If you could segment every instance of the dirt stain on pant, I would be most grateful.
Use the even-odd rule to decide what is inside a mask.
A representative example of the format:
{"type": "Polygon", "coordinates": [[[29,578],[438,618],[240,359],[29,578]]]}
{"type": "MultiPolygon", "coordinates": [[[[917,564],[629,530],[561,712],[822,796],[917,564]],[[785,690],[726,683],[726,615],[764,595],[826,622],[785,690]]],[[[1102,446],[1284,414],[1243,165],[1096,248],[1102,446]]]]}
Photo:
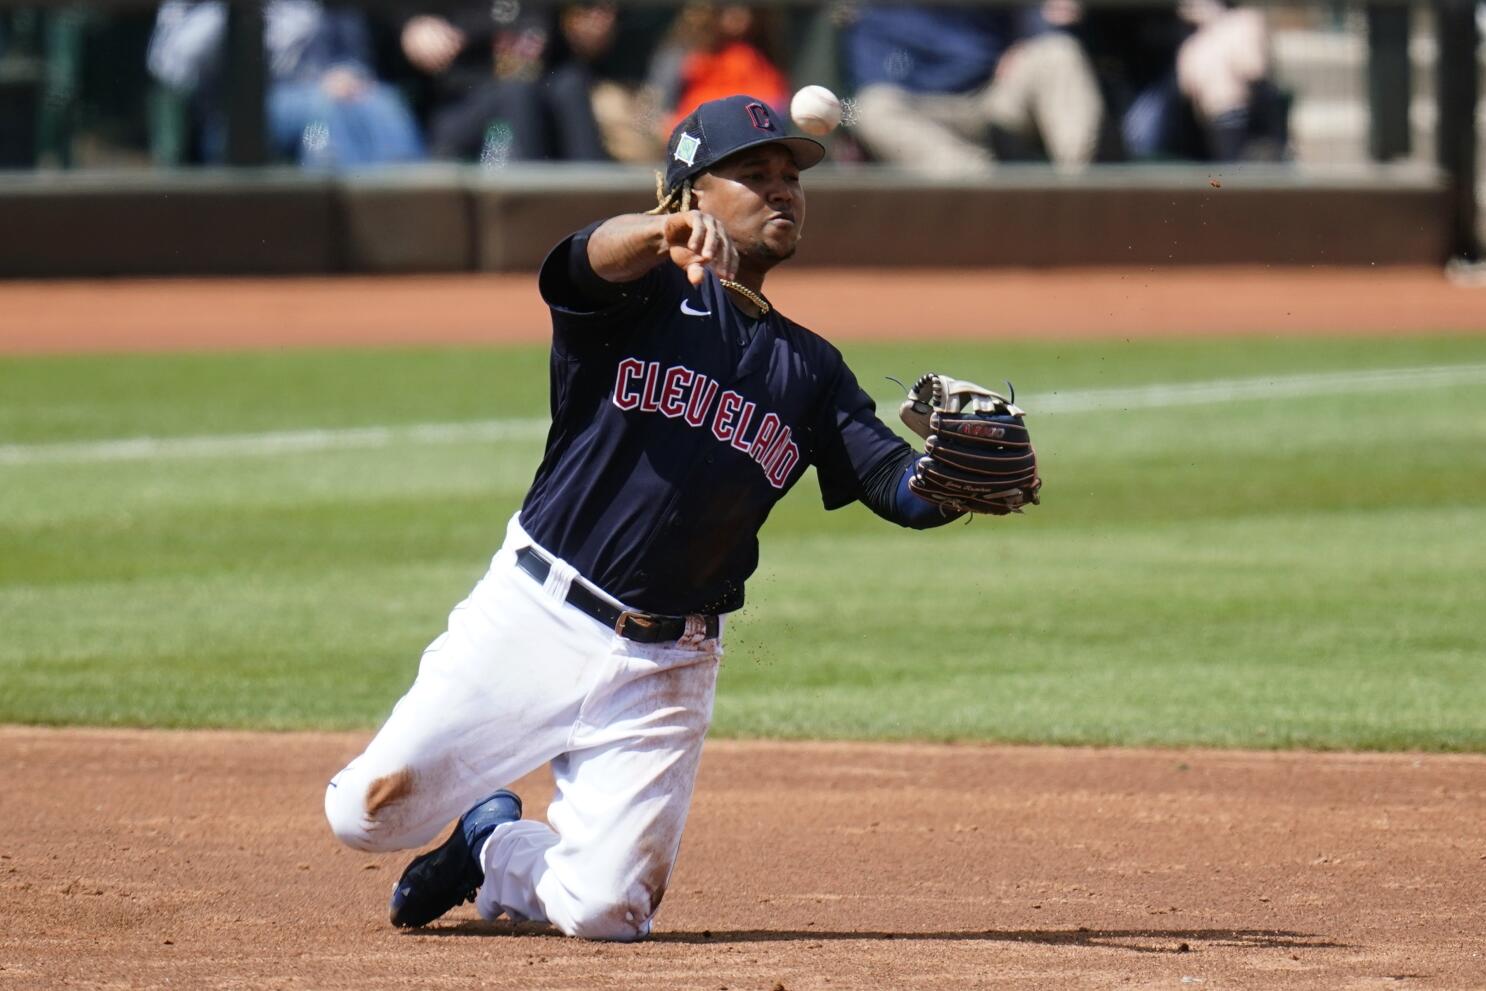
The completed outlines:
{"type": "Polygon", "coordinates": [[[645,907],[644,918],[648,920],[655,915],[665,895],[679,844],[678,835],[669,844],[642,842],[635,853],[643,867],[643,875],[637,880],[642,897],[638,907],[645,907]]]}
{"type": "Polygon", "coordinates": [[[413,790],[414,777],[411,769],[405,768],[392,774],[376,779],[369,785],[365,800],[367,816],[375,819],[381,811],[407,797],[413,790]]]}

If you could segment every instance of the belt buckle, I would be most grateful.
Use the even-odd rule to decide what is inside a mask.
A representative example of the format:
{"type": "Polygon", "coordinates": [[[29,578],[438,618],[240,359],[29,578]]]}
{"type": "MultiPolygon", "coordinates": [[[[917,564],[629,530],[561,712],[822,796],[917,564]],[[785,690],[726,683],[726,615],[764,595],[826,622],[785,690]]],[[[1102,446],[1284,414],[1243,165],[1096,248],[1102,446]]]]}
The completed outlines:
{"type": "Polygon", "coordinates": [[[656,625],[656,620],[648,614],[632,610],[621,610],[614,626],[614,631],[617,636],[624,637],[626,624],[631,621],[641,628],[648,628],[656,625]]]}

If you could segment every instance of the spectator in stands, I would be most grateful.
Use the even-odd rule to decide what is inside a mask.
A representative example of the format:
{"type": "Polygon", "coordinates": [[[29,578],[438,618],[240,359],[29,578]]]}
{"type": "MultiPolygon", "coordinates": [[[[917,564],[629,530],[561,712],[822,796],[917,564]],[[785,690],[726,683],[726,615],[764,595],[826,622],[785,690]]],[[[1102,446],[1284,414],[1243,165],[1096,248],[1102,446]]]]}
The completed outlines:
{"type": "Polygon", "coordinates": [[[658,132],[668,135],[677,123],[703,102],[745,92],[761,99],[786,120],[791,91],[785,74],[765,52],[762,40],[766,27],[764,19],[747,5],[734,4],[689,3],[678,13],[669,37],[656,56],[650,77],[670,115],[659,124],[658,132]]]}
{"type": "MultiPolygon", "coordinates": [[[[268,139],[276,157],[318,167],[345,167],[416,160],[423,156],[422,142],[411,112],[395,90],[377,79],[373,71],[369,31],[361,14],[347,10],[328,10],[315,0],[268,0],[264,8],[267,75],[265,106],[268,139]]],[[[227,4],[222,0],[168,0],[159,9],[148,52],[148,69],[161,82],[191,94],[201,126],[201,153],[206,162],[222,162],[226,156],[226,123],[223,105],[227,4]]]]}
{"type": "Polygon", "coordinates": [[[984,174],[996,158],[1044,157],[1062,169],[1079,169],[1095,156],[1103,106],[1091,66],[1076,40],[1059,30],[1027,35],[1021,24],[1029,19],[1018,9],[921,5],[872,5],[863,8],[847,39],[847,57],[856,87],[855,135],[876,159],[934,174],[984,174]]]}
{"type": "Polygon", "coordinates": [[[1269,79],[1267,30],[1262,13],[1254,9],[1230,7],[1220,0],[1183,0],[1167,6],[1144,4],[1125,6],[1092,5],[1086,10],[1078,0],[1047,0],[1042,12],[1049,21],[1075,31],[1089,53],[1106,99],[1108,112],[1119,124],[1122,157],[1137,160],[1181,158],[1222,161],[1281,158],[1287,143],[1288,100],[1269,79]]]}
{"type": "Polygon", "coordinates": [[[591,96],[594,111],[607,152],[615,161],[652,164],[663,158],[668,132],[662,131],[663,97],[651,80],[651,72],[657,50],[675,18],[675,11],[663,5],[631,5],[620,7],[612,42],[605,51],[591,62],[594,72],[591,96]]]}
{"type": "Polygon", "coordinates": [[[552,160],[600,161],[608,158],[592,106],[594,64],[613,48],[618,16],[614,3],[571,4],[555,12],[546,9],[524,12],[519,4],[492,4],[485,2],[419,14],[408,19],[401,32],[402,49],[411,64],[434,79],[436,96],[428,127],[431,152],[435,158],[475,160],[494,166],[509,161],[552,160]]]}
{"type": "Polygon", "coordinates": [[[1226,162],[1243,158],[1278,158],[1283,154],[1285,141],[1283,113],[1277,130],[1271,106],[1278,94],[1269,80],[1269,36],[1264,14],[1256,8],[1230,6],[1222,0],[1182,0],[1177,12],[1195,28],[1177,52],[1176,77],[1179,90],[1192,107],[1203,130],[1209,158],[1226,162]]]}

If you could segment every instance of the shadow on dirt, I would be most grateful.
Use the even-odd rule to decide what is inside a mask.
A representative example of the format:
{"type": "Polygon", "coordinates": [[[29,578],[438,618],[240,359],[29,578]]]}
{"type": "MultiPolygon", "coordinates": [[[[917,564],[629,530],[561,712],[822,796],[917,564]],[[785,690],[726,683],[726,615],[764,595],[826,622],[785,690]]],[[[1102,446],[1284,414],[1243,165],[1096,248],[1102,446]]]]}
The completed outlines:
{"type": "MultiPolygon", "coordinates": [[[[1338,949],[1347,946],[1314,934],[1282,930],[1231,929],[1087,929],[1082,927],[1071,930],[1005,930],[898,932],[874,931],[738,930],[663,931],[652,935],[646,942],[666,944],[706,944],[853,941],[970,941],[1015,942],[1060,946],[1080,946],[1120,949],[1141,953],[1178,954],[1219,947],[1261,949],[1338,949]]],[[[408,931],[410,935],[441,936],[559,936],[555,929],[544,925],[477,922],[460,922],[453,925],[408,931]]]]}
{"type": "Polygon", "coordinates": [[[1345,946],[1313,934],[1276,930],[1197,929],[1078,929],[1071,930],[1008,930],[915,932],[778,930],[675,932],[656,933],[651,939],[657,942],[697,943],[735,943],[789,941],[812,941],[817,942],[850,940],[889,941],[971,941],[1016,942],[1061,946],[1083,946],[1121,949],[1145,953],[1187,953],[1206,947],[1232,947],[1262,949],[1333,949],[1345,946]]]}

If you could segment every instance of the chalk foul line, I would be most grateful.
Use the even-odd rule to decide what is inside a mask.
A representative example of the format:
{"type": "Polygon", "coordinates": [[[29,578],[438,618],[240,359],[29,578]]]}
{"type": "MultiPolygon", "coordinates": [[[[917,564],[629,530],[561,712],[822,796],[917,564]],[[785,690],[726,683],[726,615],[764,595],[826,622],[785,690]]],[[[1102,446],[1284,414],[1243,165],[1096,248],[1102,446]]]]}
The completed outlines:
{"type": "MultiPolygon", "coordinates": [[[[532,442],[544,439],[549,425],[547,420],[510,418],[480,421],[160,438],[142,437],[88,441],[0,445],[0,465],[113,462],[263,456],[291,453],[471,442],[532,442]]],[[[1486,383],[1485,363],[1241,378],[1067,391],[1019,397],[1022,405],[1035,414],[1077,413],[1105,410],[1155,409],[1256,399],[1317,396],[1486,383]]]]}
{"type": "Polygon", "coordinates": [[[1038,413],[1098,411],[1108,409],[1146,409],[1218,403],[1261,398],[1308,397],[1384,390],[1391,391],[1486,382],[1486,364],[1448,365],[1227,379],[1073,391],[1030,397],[1023,406],[1038,413]]]}

